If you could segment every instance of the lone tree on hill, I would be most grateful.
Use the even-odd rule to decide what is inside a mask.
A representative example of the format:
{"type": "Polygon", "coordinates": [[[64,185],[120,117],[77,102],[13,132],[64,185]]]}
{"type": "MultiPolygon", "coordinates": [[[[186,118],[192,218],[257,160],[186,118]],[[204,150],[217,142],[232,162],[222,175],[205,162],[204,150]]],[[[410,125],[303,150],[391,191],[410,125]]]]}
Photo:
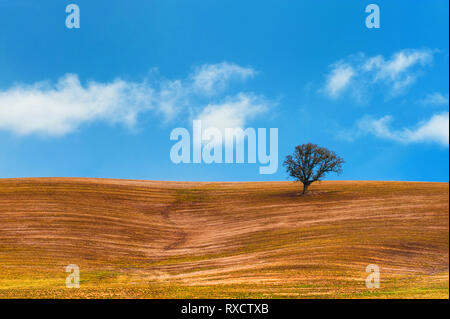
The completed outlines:
{"type": "Polygon", "coordinates": [[[335,152],[311,143],[296,146],[293,154],[287,156],[285,161],[283,164],[290,176],[294,178],[297,181],[303,183],[303,190],[302,194],[305,194],[308,188],[313,182],[321,180],[328,172],[342,173],[342,167],[344,160],[336,155],[335,152]]]}

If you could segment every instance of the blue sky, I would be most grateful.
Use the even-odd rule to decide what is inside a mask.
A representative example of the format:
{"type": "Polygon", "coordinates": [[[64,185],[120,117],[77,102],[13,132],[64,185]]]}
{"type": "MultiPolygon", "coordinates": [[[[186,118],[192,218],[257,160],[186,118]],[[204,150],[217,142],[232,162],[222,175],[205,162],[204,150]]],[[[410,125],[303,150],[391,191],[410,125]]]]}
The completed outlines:
{"type": "Polygon", "coordinates": [[[287,175],[281,165],[284,157],[298,144],[312,142],[334,150],[346,160],[343,174],[328,179],[363,180],[449,181],[448,123],[449,35],[448,1],[311,1],[198,1],[41,0],[0,0],[0,178],[66,176],[167,180],[233,181],[286,180],[287,175]],[[279,169],[274,175],[259,175],[259,164],[173,164],[169,155],[174,142],[168,138],[175,127],[191,128],[193,119],[209,119],[213,125],[220,127],[230,125],[259,128],[279,128],[279,169]],[[365,8],[371,2],[380,6],[381,29],[367,29],[365,8]],[[74,2],[80,7],[80,29],[67,29],[65,7],[74,2]]]}

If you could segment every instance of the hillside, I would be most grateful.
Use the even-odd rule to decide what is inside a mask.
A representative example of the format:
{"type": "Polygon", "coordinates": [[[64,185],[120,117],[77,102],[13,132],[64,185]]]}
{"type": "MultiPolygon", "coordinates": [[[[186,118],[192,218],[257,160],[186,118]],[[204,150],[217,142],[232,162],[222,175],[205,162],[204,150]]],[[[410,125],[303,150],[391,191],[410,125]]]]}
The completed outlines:
{"type": "Polygon", "coordinates": [[[449,298],[449,183],[376,182],[324,182],[312,186],[309,195],[301,197],[299,185],[289,182],[226,183],[191,183],[66,178],[44,178],[40,179],[0,179],[0,298],[23,297],[84,298],[88,297],[147,298],[449,298]],[[78,264],[81,270],[81,289],[65,289],[65,265],[78,264]],[[378,290],[365,288],[366,267],[369,263],[379,265],[381,272],[381,286],[378,290]]]}

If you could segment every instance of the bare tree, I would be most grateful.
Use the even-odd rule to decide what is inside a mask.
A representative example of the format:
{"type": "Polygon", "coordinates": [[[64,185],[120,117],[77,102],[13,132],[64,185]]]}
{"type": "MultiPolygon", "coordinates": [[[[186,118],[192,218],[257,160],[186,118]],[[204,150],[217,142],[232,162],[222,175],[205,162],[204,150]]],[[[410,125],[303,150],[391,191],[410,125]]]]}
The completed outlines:
{"type": "Polygon", "coordinates": [[[311,143],[296,146],[293,154],[287,156],[284,165],[289,175],[295,179],[295,180],[303,183],[303,190],[302,194],[305,194],[308,188],[313,182],[321,180],[327,173],[334,172],[339,174],[342,173],[342,167],[344,160],[336,155],[335,152],[329,150],[311,143]]]}

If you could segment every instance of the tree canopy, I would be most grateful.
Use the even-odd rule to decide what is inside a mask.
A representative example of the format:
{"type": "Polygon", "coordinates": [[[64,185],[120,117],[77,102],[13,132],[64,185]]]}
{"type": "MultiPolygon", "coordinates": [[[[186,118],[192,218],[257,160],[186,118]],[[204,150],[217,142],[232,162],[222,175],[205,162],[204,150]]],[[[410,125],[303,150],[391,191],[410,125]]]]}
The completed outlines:
{"type": "Polygon", "coordinates": [[[344,160],[340,157],[336,155],[336,153],[325,148],[311,143],[296,146],[293,154],[287,156],[283,164],[290,176],[294,178],[297,181],[303,183],[303,190],[302,194],[305,194],[308,188],[312,183],[320,180],[328,173],[333,172],[338,174],[342,173],[342,165],[344,164],[344,160]]]}

